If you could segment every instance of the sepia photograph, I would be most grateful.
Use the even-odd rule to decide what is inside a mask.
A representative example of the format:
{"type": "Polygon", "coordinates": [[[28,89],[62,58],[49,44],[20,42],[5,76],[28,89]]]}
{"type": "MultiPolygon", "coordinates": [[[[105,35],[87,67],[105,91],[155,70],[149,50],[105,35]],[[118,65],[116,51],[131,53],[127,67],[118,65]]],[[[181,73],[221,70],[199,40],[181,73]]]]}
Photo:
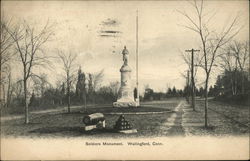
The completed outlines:
{"type": "Polygon", "coordinates": [[[81,0],[22,0],[18,1],[10,0],[1,0],[0,81],[1,147],[0,160],[55,160],[73,159],[95,160],[168,159],[240,159],[249,160],[249,151],[250,101],[249,16],[249,0],[159,0],[155,1],[145,0],[112,0],[95,1],[81,0]]]}

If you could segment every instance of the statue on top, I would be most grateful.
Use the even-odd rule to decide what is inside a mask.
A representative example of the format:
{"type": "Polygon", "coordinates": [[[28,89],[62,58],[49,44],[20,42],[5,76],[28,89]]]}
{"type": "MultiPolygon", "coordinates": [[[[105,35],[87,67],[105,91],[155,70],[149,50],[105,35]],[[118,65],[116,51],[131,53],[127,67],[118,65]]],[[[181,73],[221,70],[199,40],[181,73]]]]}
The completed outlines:
{"type": "Polygon", "coordinates": [[[129,53],[127,49],[126,50],[126,46],[124,46],[124,48],[122,52],[123,56],[124,65],[128,65],[129,53]]]}

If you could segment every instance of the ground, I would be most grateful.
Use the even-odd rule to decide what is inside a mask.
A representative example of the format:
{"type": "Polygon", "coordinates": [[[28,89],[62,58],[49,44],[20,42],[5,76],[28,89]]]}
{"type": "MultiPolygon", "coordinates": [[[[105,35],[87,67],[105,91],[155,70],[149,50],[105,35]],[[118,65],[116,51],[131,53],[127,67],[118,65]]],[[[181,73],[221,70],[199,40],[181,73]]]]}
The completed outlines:
{"type": "Polygon", "coordinates": [[[204,128],[204,100],[202,99],[197,99],[196,102],[196,110],[194,111],[187,105],[183,107],[184,114],[183,117],[183,126],[186,127],[185,130],[185,134],[188,135],[214,135],[219,136],[238,135],[236,136],[243,135],[248,136],[249,134],[249,106],[232,105],[225,103],[218,102],[211,100],[209,101],[208,106],[208,129],[204,128]]]}
{"type": "Polygon", "coordinates": [[[53,109],[55,110],[37,111],[31,113],[31,124],[24,124],[24,120],[23,116],[17,116],[1,117],[1,134],[5,137],[9,136],[22,137],[83,137],[144,137],[167,136],[178,136],[201,135],[215,135],[219,136],[230,135],[248,135],[249,123],[249,108],[244,106],[229,105],[212,101],[209,102],[209,126],[206,130],[204,127],[204,109],[203,100],[197,99],[196,111],[193,111],[189,104],[183,99],[172,98],[161,101],[143,102],[141,108],[135,109],[115,109],[108,105],[102,105],[94,107],[87,107],[88,113],[99,112],[104,113],[106,120],[106,129],[99,131],[85,132],[83,126],[82,119],[85,114],[83,106],[78,106],[72,107],[72,111],[70,114],[66,113],[65,108],[53,109]],[[125,113],[125,117],[133,127],[137,129],[138,133],[126,135],[118,133],[112,129],[120,115],[116,112],[125,113]]]}

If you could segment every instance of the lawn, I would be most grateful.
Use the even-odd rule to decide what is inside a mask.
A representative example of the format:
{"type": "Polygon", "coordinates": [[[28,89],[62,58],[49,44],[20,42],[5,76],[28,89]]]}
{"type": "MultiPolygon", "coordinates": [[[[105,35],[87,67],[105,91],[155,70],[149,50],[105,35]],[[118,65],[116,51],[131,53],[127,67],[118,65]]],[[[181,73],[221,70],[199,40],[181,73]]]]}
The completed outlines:
{"type": "Polygon", "coordinates": [[[213,101],[214,100],[209,101],[208,106],[209,107],[208,114],[208,122],[209,128],[205,129],[204,126],[204,101],[200,100],[196,101],[196,111],[191,110],[185,114],[185,120],[190,125],[186,127],[187,132],[188,130],[189,135],[214,135],[218,136],[237,135],[237,136],[242,135],[248,135],[249,133],[249,107],[245,106],[235,105],[231,105],[224,103],[213,101]]]}
{"type": "Polygon", "coordinates": [[[28,124],[24,124],[24,118],[13,119],[11,120],[7,120],[1,123],[1,133],[3,136],[28,137],[26,136],[33,137],[113,137],[111,138],[120,137],[131,137],[144,136],[142,137],[160,136],[162,135],[161,126],[173,112],[174,107],[176,107],[180,100],[177,99],[170,99],[165,101],[143,102],[141,108],[126,108],[122,109],[112,108],[108,106],[88,107],[87,109],[88,113],[101,112],[105,114],[106,122],[106,129],[100,131],[84,132],[84,125],[82,122],[82,118],[86,115],[81,112],[85,109],[83,108],[73,108],[71,113],[58,112],[60,113],[42,113],[32,114],[30,119],[32,123],[28,124]],[[112,114],[108,114],[116,112],[149,112],[149,114],[131,114],[125,115],[125,119],[129,121],[132,126],[137,129],[138,133],[126,135],[117,133],[112,129],[120,115],[112,114]],[[161,113],[152,114],[152,112],[163,112],[161,113]]]}

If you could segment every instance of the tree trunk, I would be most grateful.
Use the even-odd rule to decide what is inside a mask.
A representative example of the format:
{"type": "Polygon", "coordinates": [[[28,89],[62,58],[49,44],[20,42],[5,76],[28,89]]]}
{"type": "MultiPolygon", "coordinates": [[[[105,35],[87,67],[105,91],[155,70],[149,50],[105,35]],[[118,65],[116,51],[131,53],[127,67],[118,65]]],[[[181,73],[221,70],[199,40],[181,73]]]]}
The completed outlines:
{"type": "Polygon", "coordinates": [[[68,96],[68,102],[67,100],[68,104],[67,102],[68,108],[68,113],[70,113],[70,94],[69,89],[67,93],[69,94],[67,94],[68,96]]]}
{"type": "MultiPolygon", "coordinates": [[[[0,110],[3,106],[4,105],[3,101],[4,103],[3,94],[3,90],[2,83],[3,85],[2,80],[2,53],[0,53],[0,110]]],[[[1,50],[0,52],[2,52],[1,50]]],[[[2,28],[1,29],[2,31],[2,28]]]]}
{"type": "Polygon", "coordinates": [[[28,107],[27,92],[27,80],[25,77],[23,83],[24,81],[24,94],[25,108],[25,123],[28,124],[29,122],[29,111],[28,107]]]}
{"type": "Polygon", "coordinates": [[[7,96],[6,106],[8,109],[11,99],[11,88],[10,90],[11,86],[11,74],[9,73],[8,79],[8,83],[7,96]]]}
{"type": "Polygon", "coordinates": [[[0,107],[2,108],[6,107],[6,92],[5,87],[2,83],[2,90],[1,88],[2,91],[0,93],[2,92],[2,97],[1,100],[2,98],[1,102],[1,106],[0,107]]]}
{"type": "Polygon", "coordinates": [[[236,62],[236,67],[234,71],[234,78],[235,82],[234,86],[235,90],[234,91],[236,96],[237,94],[237,90],[238,92],[237,88],[237,84],[238,84],[237,80],[238,78],[237,71],[238,67],[237,69],[238,64],[237,63],[237,59],[236,62]]]}
{"type": "Polygon", "coordinates": [[[244,77],[244,73],[243,69],[241,73],[242,75],[242,83],[241,81],[242,85],[242,92],[241,90],[242,94],[245,94],[245,89],[244,84],[245,82],[244,77]]]}
{"type": "Polygon", "coordinates": [[[84,106],[85,112],[87,109],[87,105],[86,92],[84,92],[84,106]]]}
{"type": "Polygon", "coordinates": [[[234,83],[233,74],[230,70],[230,76],[231,90],[233,96],[235,94],[234,89],[234,83]]]}
{"type": "Polygon", "coordinates": [[[195,86],[193,81],[193,77],[192,79],[192,84],[191,88],[192,96],[192,106],[194,112],[195,110],[195,86]]]}
{"type": "Polygon", "coordinates": [[[209,78],[208,74],[206,79],[205,86],[205,128],[209,127],[208,126],[208,113],[207,115],[208,107],[208,76],[209,78]]]}
{"type": "Polygon", "coordinates": [[[235,75],[235,79],[234,90],[235,95],[237,95],[238,92],[237,87],[237,82],[238,84],[237,79],[237,75],[235,75]]]}
{"type": "Polygon", "coordinates": [[[234,91],[234,82],[232,78],[232,76],[230,80],[231,80],[231,88],[232,94],[233,96],[235,92],[234,91]]]}
{"type": "MultiPolygon", "coordinates": [[[[68,99],[67,103],[68,107],[68,113],[70,113],[70,83],[68,78],[67,81],[67,95],[68,99]]],[[[68,75],[68,77],[69,77],[69,76],[68,75]]]]}

